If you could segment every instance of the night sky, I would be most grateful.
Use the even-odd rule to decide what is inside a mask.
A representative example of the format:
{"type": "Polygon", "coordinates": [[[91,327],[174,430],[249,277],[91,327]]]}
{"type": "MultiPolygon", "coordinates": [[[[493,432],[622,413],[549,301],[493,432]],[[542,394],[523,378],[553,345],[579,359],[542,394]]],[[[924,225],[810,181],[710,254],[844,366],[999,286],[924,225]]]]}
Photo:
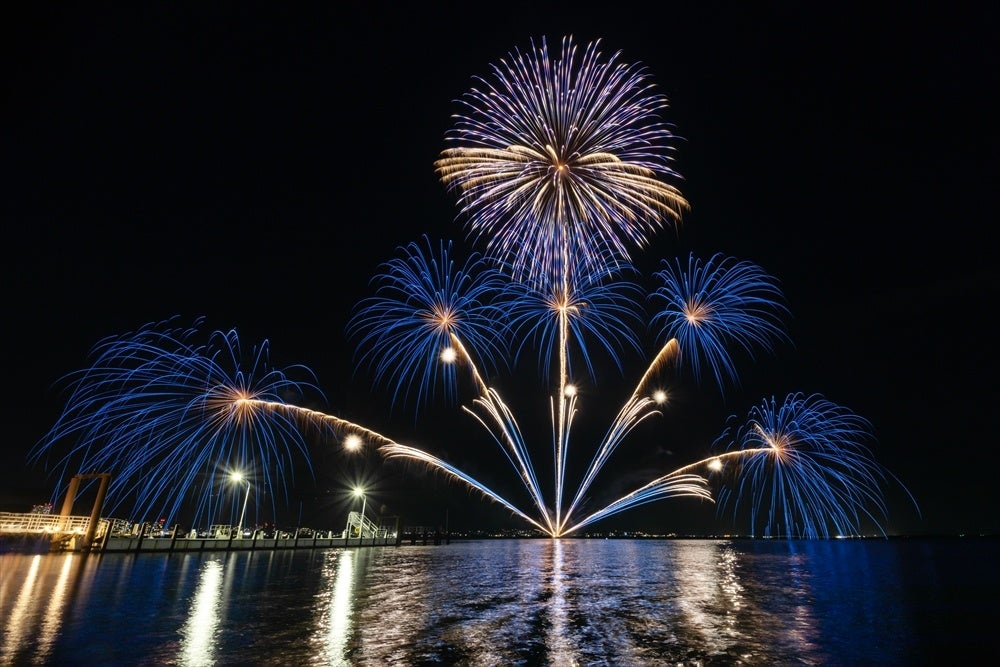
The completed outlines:
{"type": "MultiPolygon", "coordinates": [[[[662,258],[719,252],[755,262],[780,280],[790,308],[790,343],[741,365],[743,388],[721,395],[683,383],[676,408],[622,446],[594,488],[611,494],[703,457],[729,414],[741,414],[765,397],[818,392],[873,422],[875,457],[902,481],[919,503],[919,515],[896,483],[887,483],[890,533],[999,533],[994,311],[996,304],[997,80],[996,11],[957,10],[944,3],[834,3],[822,11],[789,3],[739,3],[702,8],[605,3],[599,12],[552,2],[491,4],[489,11],[462,4],[400,9],[385,3],[217,4],[192,10],[182,3],[142,3],[139,8],[37,5],[3,19],[4,80],[0,122],[3,161],[4,335],[8,357],[0,510],[23,511],[51,495],[52,480],[26,463],[26,452],[52,425],[61,407],[58,378],[86,365],[88,350],[102,338],[176,315],[188,321],[203,315],[208,329],[236,329],[245,345],[270,340],[273,365],[304,364],[315,372],[328,402],[319,408],[437,453],[501,490],[517,483],[493,444],[458,406],[396,407],[355,361],[344,327],[382,263],[420,235],[454,240],[463,257],[473,250],[451,195],[432,169],[462,94],[497,61],[534,38],[601,40],[605,51],[642,64],[671,104],[664,114],[678,136],[675,166],[692,209],[677,232],[665,230],[635,259],[648,278],[662,258]]],[[[343,491],[362,476],[371,489],[370,501],[415,523],[449,523],[452,529],[519,524],[507,513],[452,482],[372,456],[349,459],[333,445],[314,454],[315,476],[296,479],[294,493],[312,522],[340,526],[348,504],[343,491]]],[[[645,367],[643,358],[626,356],[624,377],[610,370],[586,390],[570,455],[580,466],[645,367]]],[[[669,500],[605,520],[598,528],[722,532],[731,527],[707,505],[669,500]]],[[[548,392],[531,365],[495,380],[529,423],[548,412],[548,392]]],[[[543,472],[551,459],[549,427],[543,422],[529,431],[543,472]]]]}

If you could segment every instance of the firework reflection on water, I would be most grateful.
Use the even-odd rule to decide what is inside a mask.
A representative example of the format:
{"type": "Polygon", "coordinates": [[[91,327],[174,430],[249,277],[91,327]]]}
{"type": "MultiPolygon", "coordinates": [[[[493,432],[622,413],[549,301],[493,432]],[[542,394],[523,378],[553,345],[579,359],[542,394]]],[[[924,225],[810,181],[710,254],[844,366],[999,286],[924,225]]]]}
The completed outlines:
{"type": "Polygon", "coordinates": [[[98,558],[67,554],[0,554],[0,615],[2,664],[248,664],[379,665],[462,664],[466,665],[885,664],[954,664],[988,650],[997,576],[990,567],[1000,556],[1000,541],[994,539],[884,540],[479,540],[439,546],[186,554],[104,554],[98,558]]]}

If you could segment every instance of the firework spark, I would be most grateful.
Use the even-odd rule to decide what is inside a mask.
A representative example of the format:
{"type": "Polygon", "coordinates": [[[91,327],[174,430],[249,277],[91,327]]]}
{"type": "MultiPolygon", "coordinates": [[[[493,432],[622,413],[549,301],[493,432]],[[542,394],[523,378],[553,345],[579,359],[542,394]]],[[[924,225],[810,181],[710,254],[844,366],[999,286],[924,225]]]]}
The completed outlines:
{"type": "Polygon", "coordinates": [[[738,379],[730,349],[735,345],[751,355],[758,348],[770,351],[773,340],[787,341],[782,319],[787,313],[777,281],[757,265],[716,254],[706,262],[691,254],[686,269],[678,258],[674,263],[663,260],[664,268],[655,274],[662,282],[654,296],[667,302],[665,307],[653,317],[653,325],[660,325],[663,339],[678,339],[682,356],[692,369],[696,378],[701,377],[702,366],[709,368],[720,390],[728,383],[736,383],[738,379]]]}
{"type": "MultiPolygon", "coordinates": [[[[565,535],[608,516],[654,500],[674,496],[686,496],[710,499],[708,492],[696,491],[693,477],[678,478],[698,466],[688,466],[658,479],[578,521],[572,518],[583,506],[587,493],[614,452],[642,421],[659,414],[666,399],[654,381],[669,369],[678,367],[683,357],[680,340],[672,337],[655,356],[618,412],[603,438],[598,442],[592,460],[564,512],[562,500],[566,485],[564,473],[570,449],[570,436],[579,398],[563,369],[559,393],[552,397],[553,448],[557,479],[548,503],[537,475],[528,443],[513,413],[497,388],[486,383],[468,346],[453,329],[444,343],[436,330],[423,329],[423,339],[413,338],[414,347],[423,350],[426,360],[468,369],[478,393],[471,406],[463,408],[487,431],[516,471],[535,508],[532,523],[552,535],[565,535]]],[[[685,335],[690,346],[717,350],[725,340],[718,331],[728,331],[730,337],[740,336],[745,345],[767,339],[762,335],[748,330],[764,319],[765,304],[762,292],[753,290],[759,284],[774,285],[760,269],[744,262],[715,260],[705,264],[692,259],[692,266],[711,266],[713,278],[699,294],[704,306],[712,311],[712,327],[695,327],[685,335]],[[697,340],[697,335],[711,338],[708,342],[697,340]],[[755,312],[748,314],[741,307],[741,303],[755,312]],[[756,298],[735,298],[750,293],[756,298]]],[[[491,292],[501,303],[493,311],[506,313],[509,319],[496,323],[501,329],[512,332],[524,341],[526,325],[545,329],[549,341],[557,336],[550,329],[570,321],[580,308],[552,308],[550,299],[523,284],[515,288],[491,292]]],[[[387,445],[381,449],[388,458],[410,458],[462,481],[522,517],[532,516],[477,480],[426,451],[409,446],[387,445]]],[[[579,303],[602,303],[595,315],[640,312],[631,287],[612,291],[597,283],[592,287],[581,279],[577,284],[594,288],[600,299],[579,299],[579,303]]],[[[380,331],[392,332],[398,325],[395,318],[413,319],[403,309],[384,310],[368,318],[369,336],[378,337],[380,331]]],[[[586,334],[603,341],[600,328],[576,329],[573,339],[587,357],[586,334]]],[[[687,302],[671,299],[658,314],[663,318],[680,317],[687,302]]],[[[440,293],[442,287],[428,282],[422,289],[440,293]]],[[[623,327],[624,318],[610,317],[613,327],[623,327]]],[[[566,346],[569,340],[564,331],[558,345],[566,346]]],[[[421,303],[420,299],[399,298],[399,302],[421,303]]],[[[437,376],[425,373],[425,381],[437,376]]],[[[775,312],[782,311],[775,301],[775,312]]]]}
{"type": "MultiPolygon", "coordinates": [[[[460,335],[452,330],[447,359],[469,367],[479,394],[465,410],[479,421],[511,462],[535,506],[538,519],[529,522],[556,537],[636,505],[675,495],[710,499],[705,477],[688,471],[703,468],[706,475],[719,475],[735,460],[748,467],[753,507],[782,507],[786,532],[795,517],[803,534],[817,537],[824,516],[842,528],[850,525],[866,501],[877,501],[873,463],[843,442],[850,420],[817,420],[817,440],[777,445],[744,438],[739,448],[691,464],[659,478],[580,520],[574,520],[599,472],[629,433],[667,404],[666,394],[652,382],[668,366],[687,366],[697,379],[709,372],[723,394],[727,384],[739,385],[732,347],[753,356],[758,349],[770,352],[775,342],[788,340],[781,320],[787,313],[777,281],[753,263],[715,255],[705,262],[690,256],[686,268],[677,260],[655,275],[663,285],[651,296],[666,303],[651,319],[665,342],[602,438],[570,504],[563,506],[571,428],[580,398],[571,381],[571,351],[582,357],[593,377],[587,340],[596,340],[622,368],[616,353],[622,344],[637,346],[629,325],[636,304],[629,284],[617,279],[631,268],[628,246],[641,246],[666,223],[675,223],[688,204],[674,187],[659,179],[677,177],[669,166],[671,132],[658,117],[667,100],[652,91],[643,68],[620,63],[617,54],[604,61],[595,41],[581,51],[566,37],[559,58],[551,58],[545,39],[525,53],[515,51],[460,101],[464,107],[435,166],[443,183],[456,193],[473,239],[486,241],[486,256],[512,280],[503,328],[518,335],[517,354],[530,342],[537,344],[543,375],[558,368],[558,390],[550,397],[555,484],[551,506],[545,502],[520,425],[496,388],[486,385],[460,335]],[[767,470],[778,473],[770,504],[761,496],[768,480],[758,462],[776,457],[797,470],[792,476],[776,465],[767,470]],[[840,445],[826,450],[829,460],[819,461],[815,443],[825,438],[840,445]]],[[[421,449],[384,446],[386,456],[415,459],[461,480],[526,519],[529,515],[469,476],[421,449]]],[[[374,330],[391,330],[391,321],[371,322],[374,330]]],[[[764,433],[759,425],[746,433],[764,433]]]]}
{"type": "Polygon", "coordinates": [[[548,270],[562,276],[568,264],[583,263],[590,270],[603,271],[609,259],[628,263],[630,245],[641,247],[666,223],[676,222],[688,204],[675,187],[660,179],[677,177],[670,165],[670,128],[659,119],[667,98],[653,92],[644,67],[620,63],[618,53],[604,60],[597,41],[589,44],[580,52],[570,38],[564,38],[558,59],[551,57],[546,39],[526,53],[515,51],[493,69],[491,80],[478,79],[483,88],[474,88],[462,100],[465,110],[445,139],[455,145],[443,151],[435,165],[444,184],[458,192],[460,208],[469,218],[470,231],[487,244],[487,254],[512,266],[516,280],[543,278],[548,270]]]}
{"type": "MultiPolygon", "coordinates": [[[[765,536],[816,537],[858,533],[861,524],[885,517],[881,485],[891,475],[875,462],[866,444],[872,433],[866,420],[818,395],[791,394],[780,407],[773,398],[752,409],[733,437],[723,433],[726,450],[659,476],[599,509],[588,508],[589,494],[604,467],[638,425],[667,408],[670,399],[657,382],[666,371],[688,370],[697,379],[711,375],[720,391],[739,382],[733,350],[751,356],[788,340],[782,321],[787,312],[778,282],[755,264],[726,257],[664,261],[652,299],[663,305],[648,319],[640,302],[641,288],[624,278],[635,273],[629,253],[663,228],[678,223],[688,204],[671,181],[680,177],[670,167],[673,134],[660,117],[667,99],[654,91],[644,68],[603,56],[596,41],[581,49],[564,37],[558,57],[551,57],[546,39],[524,52],[515,50],[459,102],[464,106],[434,167],[448,190],[455,192],[472,240],[485,242],[485,251],[457,264],[449,241],[410,243],[374,277],[375,295],[360,302],[347,328],[358,343],[357,362],[393,391],[392,400],[423,405],[438,393],[455,400],[472,379],[473,397],[462,409],[482,426],[510,463],[533,506],[529,512],[441,458],[335,416],[298,405],[316,382],[305,367],[270,368],[266,342],[245,356],[234,331],[214,333],[206,346],[190,342],[197,328],[152,326],[98,344],[91,367],[70,377],[67,408],[33,455],[40,461],[59,442],[74,440],[71,451],[56,464],[64,475],[74,466],[118,472],[108,498],[131,499],[138,513],[173,514],[202,478],[215,478],[220,469],[256,470],[268,484],[272,474],[283,482],[294,454],[309,459],[304,434],[313,429],[353,450],[370,440],[386,458],[416,461],[470,487],[544,533],[556,538],[642,504],[678,496],[714,502],[708,482],[720,480],[719,510],[748,515],[751,531],[765,536]],[[583,397],[575,388],[573,366],[596,378],[592,350],[602,349],[622,371],[621,351],[642,349],[636,329],[649,321],[662,345],[594,448],[590,463],[570,495],[567,474],[572,428],[583,397]],[[492,371],[517,362],[534,344],[545,384],[553,372],[558,379],[549,396],[554,484],[548,499],[536,473],[529,441],[504,397],[476,364],[492,371]]],[[[212,494],[202,493],[198,512],[214,513],[212,494]]]]}
{"type": "Polygon", "coordinates": [[[279,369],[270,366],[268,341],[246,351],[235,330],[213,332],[205,345],[196,342],[201,319],[190,327],[180,327],[170,320],[141,327],[137,331],[108,338],[94,346],[89,367],[62,378],[68,389],[67,403],[55,424],[33,450],[32,461],[42,461],[69,443],[68,451],[53,464],[61,478],[56,493],[61,493],[65,478],[79,470],[99,470],[114,475],[107,494],[110,511],[127,506],[137,520],[155,516],[174,518],[186,501],[196,500],[195,517],[210,520],[220,511],[218,487],[229,471],[252,472],[256,483],[287,493],[286,483],[293,477],[293,460],[309,461],[305,435],[308,423],[325,430],[324,423],[302,418],[303,414],[259,409],[263,403],[281,405],[292,399],[302,401],[323,398],[310,369],[300,365],[279,369]]]}
{"type": "Polygon", "coordinates": [[[803,537],[807,538],[858,535],[866,524],[874,524],[880,532],[887,513],[881,484],[894,476],[874,460],[868,444],[874,440],[870,423],[847,408],[816,394],[791,393],[780,404],[773,398],[751,408],[744,424],[730,438],[728,431],[723,436],[730,454],[739,455],[734,464],[724,472],[725,483],[719,494],[719,510],[732,509],[734,517],[746,509],[752,533],[768,537],[803,537]]]}
{"type": "Polygon", "coordinates": [[[441,385],[448,399],[455,399],[457,381],[452,364],[440,364],[437,356],[447,349],[452,333],[457,333],[487,359],[498,359],[504,357],[504,350],[500,348],[502,331],[497,331],[501,313],[490,303],[493,295],[505,286],[501,274],[475,254],[459,266],[451,256],[451,242],[440,241],[436,255],[432,243],[425,235],[423,244],[413,243],[401,249],[400,255],[382,265],[383,271],[373,279],[377,294],[360,302],[348,326],[349,335],[359,340],[359,363],[373,366],[375,381],[395,386],[394,400],[404,400],[410,392],[415,392],[417,402],[429,400],[433,387],[441,385]]]}
{"type": "MultiPolygon", "coordinates": [[[[561,326],[565,320],[568,334],[591,378],[597,377],[593,364],[592,345],[601,348],[621,371],[621,353],[627,349],[641,355],[641,345],[635,330],[643,324],[645,315],[639,302],[644,296],[642,288],[636,283],[623,279],[624,269],[607,269],[600,273],[588,273],[579,265],[566,283],[559,279],[543,278],[533,283],[510,282],[504,298],[509,305],[505,308],[512,337],[516,342],[514,364],[523,352],[533,346],[537,353],[543,379],[547,381],[554,367],[553,358],[559,354],[561,326]]],[[[572,374],[572,358],[567,357],[567,373],[572,374]]]]}

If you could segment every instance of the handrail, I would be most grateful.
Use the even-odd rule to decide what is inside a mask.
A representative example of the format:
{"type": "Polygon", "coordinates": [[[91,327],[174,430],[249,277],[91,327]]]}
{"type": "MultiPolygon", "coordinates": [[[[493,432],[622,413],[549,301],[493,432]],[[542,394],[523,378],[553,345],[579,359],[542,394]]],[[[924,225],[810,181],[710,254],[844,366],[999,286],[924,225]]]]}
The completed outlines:
{"type": "Polygon", "coordinates": [[[69,516],[35,513],[19,513],[1,512],[0,517],[0,532],[17,533],[86,533],[90,523],[90,516],[69,516]]]}
{"type": "Polygon", "coordinates": [[[349,536],[353,536],[352,528],[358,529],[358,535],[363,538],[384,537],[389,533],[386,528],[380,526],[366,516],[362,517],[358,511],[351,511],[348,516],[347,529],[349,536]]]}

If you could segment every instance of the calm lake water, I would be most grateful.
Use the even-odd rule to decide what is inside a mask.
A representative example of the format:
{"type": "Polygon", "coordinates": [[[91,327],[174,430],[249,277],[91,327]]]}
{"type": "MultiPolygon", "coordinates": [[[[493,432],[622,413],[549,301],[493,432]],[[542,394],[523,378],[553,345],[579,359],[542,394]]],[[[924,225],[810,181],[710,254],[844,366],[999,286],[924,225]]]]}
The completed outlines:
{"type": "Polygon", "coordinates": [[[997,603],[1000,541],[988,539],[767,542],[718,540],[538,540],[457,541],[447,545],[195,554],[0,554],[0,664],[103,665],[730,665],[900,665],[949,664],[998,654],[997,603]]]}

